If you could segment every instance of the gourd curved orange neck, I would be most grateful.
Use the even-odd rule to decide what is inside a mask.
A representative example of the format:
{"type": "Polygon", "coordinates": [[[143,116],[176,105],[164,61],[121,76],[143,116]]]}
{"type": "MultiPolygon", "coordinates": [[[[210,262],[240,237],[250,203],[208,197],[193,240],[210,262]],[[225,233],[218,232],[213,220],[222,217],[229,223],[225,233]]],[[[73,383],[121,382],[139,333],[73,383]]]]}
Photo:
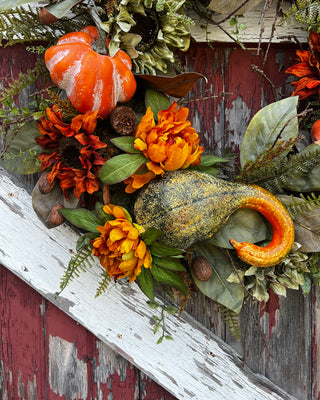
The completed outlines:
{"type": "Polygon", "coordinates": [[[261,247],[250,243],[244,242],[240,243],[230,238],[230,243],[235,249],[239,258],[248,264],[260,267],[269,267],[280,263],[287,255],[290,251],[294,240],[294,227],[292,219],[287,211],[278,199],[269,192],[257,186],[251,185],[250,195],[243,197],[239,208],[250,208],[255,210],[262,214],[267,219],[271,225],[273,230],[273,236],[271,242],[265,247],[261,247]]]}

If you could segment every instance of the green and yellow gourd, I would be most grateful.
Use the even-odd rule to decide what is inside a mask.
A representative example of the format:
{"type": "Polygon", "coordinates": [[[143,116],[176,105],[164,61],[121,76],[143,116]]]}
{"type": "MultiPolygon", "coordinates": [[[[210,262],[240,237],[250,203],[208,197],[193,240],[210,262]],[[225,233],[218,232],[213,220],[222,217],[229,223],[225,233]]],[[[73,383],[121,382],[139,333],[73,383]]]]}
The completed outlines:
{"type": "Polygon", "coordinates": [[[196,242],[210,238],[225,224],[232,213],[240,208],[249,208],[259,211],[270,223],[273,230],[273,237],[271,241],[265,248],[246,242],[240,243],[230,238],[230,242],[236,250],[238,257],[248,264],[263,267],[273,266],[281,262],[290,251],[294,240],[294,227],[291,217],[278,199],[269,192],[257,186],[225,181],[212,176],[194,171],[183,170],[165,174],[163,178],[157,181],[152,181],[139,195],[135,204],[135,215],[138,223],[146,228],[155,228],[162,231],[161,242],[173,247],[186,249],[196,242]]]}

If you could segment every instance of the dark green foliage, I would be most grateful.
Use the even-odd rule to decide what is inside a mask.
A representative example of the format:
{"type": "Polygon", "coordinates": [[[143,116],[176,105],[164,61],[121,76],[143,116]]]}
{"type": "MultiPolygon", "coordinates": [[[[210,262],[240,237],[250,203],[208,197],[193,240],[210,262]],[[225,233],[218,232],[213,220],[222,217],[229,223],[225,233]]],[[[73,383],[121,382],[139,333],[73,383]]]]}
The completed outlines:
{"type": "Polygon", "coordinates": [[[94,297],[98,297],[99,296],[106,291],[111,280],[110,276],[109,275],[105,270],[101,275],[102,279],[99,281],[99,285],[96,292],[96,296],[94,297]]]}
{"type": "Polygon", "coordinates": [[[40,20],[38,15],[39,9],[27,5],[23,7],[19,7],[9,10],[1,10],[0,29],[0,42],[6,41],[5,46],[13,45],[19,43],[24,43],[38,41],[44,41],[51,42],[55,40],[66,33],[80,30],[83,26],[88,25],[91,21],[87,14],[81,14],[81,6],[73,10],[79,17],[71,19],[62,18],[56,22],[50,25],[43,25],[40,20]]]}
{"type": "Polygon", "coordinates": [[[302,213],[310,211],[316,206],[320,207],[320,197],[313,193],[309,194],[311,195],[306,195],[300,194],[300,197],[298,202],[297,199],[296,201],[294,196],[291,196],[291,203],[285,205],[286,208],[290,214],[293,219],[295,215],[302,213]]]}
{"type": "Polygon", "coordinates": [[[75,277],[79,277],[81,271],[86,272],[87,269],[92,266],[95,260],[92,254],[92,244],[86,244],[86,245],[77,250],[76,254],[73,256],[69,262],[68,267],[63,276],[61,280],[60,287],[60,291],[56,293],[57,296],[61,294],[61,293],[66,287],[75,277]]]}
{"type": "Polygon", "coordinates": [[[219,312],[227,327],[231,335],[235,337],[237,340],[241,340],[240,318],[240,314],[233,311],[219,304],[219,312]]]}
{"type": "Polygon", "coordinates": [[[308,24],[308,30],[312,30],[320,33],[320,1],[308,0],[296,0],[289,10],[288,10],[281,21],[287,20],[291,21],[293,19],[300,23],[308,24]]]}
{"type": "Polygon", "coordinates": [[[288,157],[282,156],[275,158],[271,162],[259,165],[259,168],[254,169],[245,175],[243,178],[247,183],[255,183],[269,191],[277,194],[284,193],[284,188],[293,191],[300,191],[295,186],[295,179],[306,177],[310,172],[311,170],[320,165],[320,146],[315,146],[312,150],[295,154],[288,157]]]}

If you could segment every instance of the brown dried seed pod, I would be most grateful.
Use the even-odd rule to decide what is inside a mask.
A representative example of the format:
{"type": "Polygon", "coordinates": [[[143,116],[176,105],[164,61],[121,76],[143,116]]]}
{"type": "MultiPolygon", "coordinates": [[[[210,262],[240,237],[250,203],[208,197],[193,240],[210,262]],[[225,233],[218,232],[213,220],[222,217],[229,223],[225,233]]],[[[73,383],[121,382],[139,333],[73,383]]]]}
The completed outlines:
{"type": "Polygon", "coordinates": [[[49,217],[49,221],[52,226],[57,226],[61,225],[64,221],[65,220],[61,213],[57,210],[64,208],[61,204],[58,204],[52,208],[49,217]]]}
{"type": "Polygon", "coordinates": [[[56,180],[53,180],[53,181],[51,184],[48,180],[48,172],[46,172],[42,174],[39,179],[39,190],[42,194],[46,194],[50,192],[54,187],[56,183],[56,180]]]}
{"type": "Polygon", "coordinates": [[[192,265],[192,269],[195,276],[198,280],[203,282],[208,280],[211,278],[212,274],[212,268],[210,263],[203,257],[200,256],[195,258],[192,265]]]}
{"type": "Polygon", "coordinates": [[[111,126],[117,134],[124,136],[129,136],[133,134],[136,128],[137,124],[137,117],[134,111],[130,108],[126,106],[117,106],[111,113],[109,119],[111,126]]]}

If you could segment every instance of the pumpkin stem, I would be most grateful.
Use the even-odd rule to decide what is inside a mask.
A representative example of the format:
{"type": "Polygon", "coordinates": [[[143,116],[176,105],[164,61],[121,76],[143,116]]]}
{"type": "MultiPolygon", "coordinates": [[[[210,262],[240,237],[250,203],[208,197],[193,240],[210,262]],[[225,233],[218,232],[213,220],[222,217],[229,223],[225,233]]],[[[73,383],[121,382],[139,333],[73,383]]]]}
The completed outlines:
{"type": "Polygon", "coordinates": [[[255,210],[262,214],[267,219],[271,225],[273,230],[273,237],[271,241],[266,247],[262,247],[246,242],[240,243],[230,238],[230,243],[236,250],[238,257],[246,263],[259,267],[269,267],[280,263],[287,255],[291,249],[294,239],[294,224],[289,214],[282,204],[277,198],[267,191],[257,186],[250,186],[253,190],[252,195],[245,198],[239,208],[250,208],[255,210]]]}

